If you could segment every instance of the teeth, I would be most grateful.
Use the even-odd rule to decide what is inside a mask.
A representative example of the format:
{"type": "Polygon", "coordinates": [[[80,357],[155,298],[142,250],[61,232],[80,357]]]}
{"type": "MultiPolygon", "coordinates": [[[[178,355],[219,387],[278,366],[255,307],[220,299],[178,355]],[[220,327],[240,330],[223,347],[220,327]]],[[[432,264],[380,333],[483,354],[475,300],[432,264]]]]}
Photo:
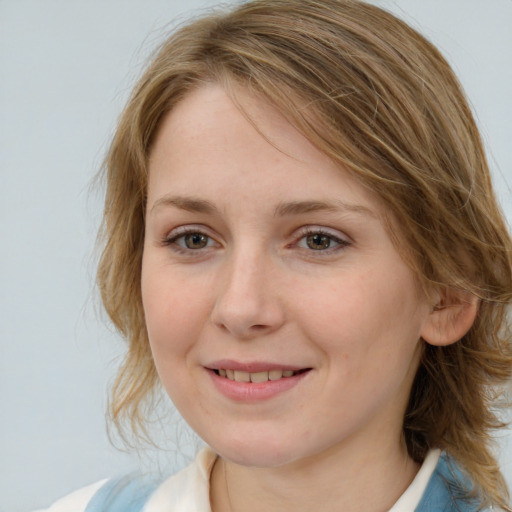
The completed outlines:
{"type": "Polygon", "coordinates": [[[269,372],[265,371],[261,372],[253,373],[250,374],[250,378],[251,382],[255,383],[260,382],[264,382],[268,381],[269,377],[269,372]]]}
{"type": "Polygon", "coordinates": [[[290,370],[274,370],[250,373],[243,371],[235,371],[227,369],[218,369],[218,374],[223,377],[239,382],[254,383],[259,383],[269,381],[267,380],[274,381],[283,378],[291,377],[297,373],[297,372],[290,370]]]}
{"type": "Polygon", "coordinates": [[[241,371],[234,371],[234,380],[240,382],[251,382],[250,375],[248,372],[241,371]]]}
{"type": "Polygon", "coordinates": [[[270,371],[269,372],[269,380],[278,380],[283,377],[283,371],[281,370],[272,370],[270,371]]]}

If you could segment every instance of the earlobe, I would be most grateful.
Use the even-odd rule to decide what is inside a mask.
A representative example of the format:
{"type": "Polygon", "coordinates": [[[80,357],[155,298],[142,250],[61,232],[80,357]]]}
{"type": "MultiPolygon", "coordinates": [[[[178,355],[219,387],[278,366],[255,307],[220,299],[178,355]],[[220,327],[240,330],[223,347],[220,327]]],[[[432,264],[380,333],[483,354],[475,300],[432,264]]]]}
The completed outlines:
{"type": "Polygon", "coordinates": [[[440,346],[446,346],[454,343],[460,340],[469,330],[475,321],[479,305],[479,298],[468,292],[452,290],[444,290],[439,301],[434,307],[423,327],[421,335],[424,340],[431,345],[440,346]]]}

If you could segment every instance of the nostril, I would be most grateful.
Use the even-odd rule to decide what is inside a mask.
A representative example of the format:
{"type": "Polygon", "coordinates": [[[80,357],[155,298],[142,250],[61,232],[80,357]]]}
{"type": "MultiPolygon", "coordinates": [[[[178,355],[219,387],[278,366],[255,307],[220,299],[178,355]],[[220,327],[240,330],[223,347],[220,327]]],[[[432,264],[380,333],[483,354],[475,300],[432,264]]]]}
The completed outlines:
{"type": "Polygon", "coordinates": [[[261,336],[280,328],[284,321],[285,316],[282,306],[278,301],[270,300],[242,300],[238,296],[236,301],[225,294],[216,303],[211,313],[211,322],[223,331],[227,331],[234,336],[241,339],[245,338],[249,339],[255,336],[261,336]]]}

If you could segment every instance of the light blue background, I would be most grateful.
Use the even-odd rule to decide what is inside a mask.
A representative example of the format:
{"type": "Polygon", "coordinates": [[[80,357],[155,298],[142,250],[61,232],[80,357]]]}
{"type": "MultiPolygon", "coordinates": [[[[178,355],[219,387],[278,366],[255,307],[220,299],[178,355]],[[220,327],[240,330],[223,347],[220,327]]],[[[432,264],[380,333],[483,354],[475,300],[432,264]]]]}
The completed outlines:
{"type": "MultiPolygon", "coordinates": [[[[91,179],[99,167],[119,112],[149,51],[163,38],[165,24],[182,12],[215,2],[157,0],[0,0],[0,238],[1,242],[0,295],[0,511],[20,512],[44,506],[71,490],[134,466],[137,458],[116,452],[108,443],[104,425],[105,389],[115,369],[122,344],[101,322],[94,290],[94,246],[101,205],[97,194],[90,192],[91,179]]],[[[376,2],[397,12],[437,43],[453,64],[472,102],[488,148],[497,188],[508,218],[512,220],[512,136],[512,0],[384,0],[376,2]]],[[[508,481],[512,483],[512,450],[506,438],[501,443],[500,455],[508,481]]]]}

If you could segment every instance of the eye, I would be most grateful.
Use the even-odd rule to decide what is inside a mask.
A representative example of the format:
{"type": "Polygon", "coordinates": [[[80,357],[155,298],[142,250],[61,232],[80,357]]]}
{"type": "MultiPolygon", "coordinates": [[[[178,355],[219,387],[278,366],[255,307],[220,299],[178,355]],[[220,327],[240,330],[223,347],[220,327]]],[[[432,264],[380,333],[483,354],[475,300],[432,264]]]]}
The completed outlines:
{"type": "Polygon", "coordinates": [[[182,241],[184,246],[189,249],[201,249],[207,247],[209,242],[209,237],[201,233],[191,233],[184,235],[177,240],[182,241]]]}
{"type": "Polygon", "coordinates": [[[350,242],[332,233],[323,230],[315,229],[308,229],[299,240],[297,244],[298,247],[312,251],[327,252],[333,251],[337,249],[341,249],[350,245],[350,242]]]}
{"type": "Polygon", "coordinates": [[[333,239],[326,235],[319,233],[309,235],[305,237],[305,242],[308,248],[315,250],[324,250],[330,248],[333,243],[333,239]]]}
{"type": "Polygon", "coordinates": [[[217,245],[212,238],[201,231],[191,230],[185,230],[187,231],[180,230],[179,232],[174,234],[172,233],[165,239],[164,244],[169,246],[173,246],[177,250],[199,250],[211,247],[217,245]]]}

